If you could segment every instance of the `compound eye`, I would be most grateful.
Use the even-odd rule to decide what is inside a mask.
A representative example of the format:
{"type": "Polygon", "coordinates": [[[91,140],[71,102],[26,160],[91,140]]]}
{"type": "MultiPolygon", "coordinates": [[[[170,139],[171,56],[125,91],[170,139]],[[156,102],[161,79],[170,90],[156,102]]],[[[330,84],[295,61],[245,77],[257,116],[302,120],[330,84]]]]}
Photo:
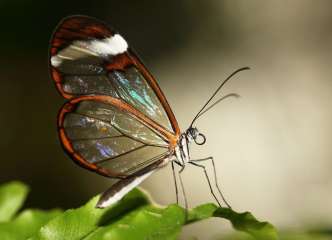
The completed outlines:
{"type": "Polygon", "coordinates": [[[197,136],[197,137],[194,138],[194,140],[197,145],[201,145],[205,144],[206,140],[206,137],[202,134],[200,132],[197,136]]]}

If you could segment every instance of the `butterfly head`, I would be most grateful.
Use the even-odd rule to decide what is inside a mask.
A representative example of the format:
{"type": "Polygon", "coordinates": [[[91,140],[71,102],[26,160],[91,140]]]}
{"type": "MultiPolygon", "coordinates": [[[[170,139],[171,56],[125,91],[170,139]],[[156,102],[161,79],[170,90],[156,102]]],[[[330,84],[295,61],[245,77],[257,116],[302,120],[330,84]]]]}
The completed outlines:
{"type": "Polygon", "coordinates": [[[193,140],[196,144],[201,145],[205,144],[206,140],[206,137],[201,133],[199,131],[196,127],[189,127],[186,132],[187,137],[192,141],[193,140]]]}

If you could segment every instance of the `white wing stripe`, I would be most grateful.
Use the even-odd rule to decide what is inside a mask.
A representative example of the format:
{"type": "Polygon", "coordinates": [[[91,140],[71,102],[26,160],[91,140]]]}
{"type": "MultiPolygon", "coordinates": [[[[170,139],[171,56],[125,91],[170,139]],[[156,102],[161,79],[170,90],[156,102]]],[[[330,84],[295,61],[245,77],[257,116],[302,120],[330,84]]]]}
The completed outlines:
{"type": "Polygon", "coordinates": [[[155,171],[150,171],[143,175],[137,177],[132,181],[129,182],[129,184],[125,185],[114,194],[109,196],[106,195],[101,197],[96,206],[98,208],[104,208],[109,206],[117,202],[122,199],[125,195],[142,182],[154,172],[155,171]],[[102,198],[104,197],[108,196],[107,197],[109,198],[102,198]]]}
{"type": "Polygon", "coordinates": [[[59,67],[62,63],[64,59],[70,60],[74,60],[82,58],[89,55],[105,57],[110,56],[115,56],[122,53],[126,52],[128,48],[128,44],[122,36],[116,33],[114,36],[107,38],[101,39],[97,39],[86,41],[74,41],[67,47],[61,50],[58,54],[51,57],[51,65],[54,67],[59,67]]]}
{"type": "Polygon", "coordinates": [[[91,41],[89,45],[89,49],[103,56],[111,55],[114,56],[120,54],[128,50],[128,45],[127,43],[121,35],[117,34],[116,34],[112,37],[101,40],[95,40],[91,41]]]}

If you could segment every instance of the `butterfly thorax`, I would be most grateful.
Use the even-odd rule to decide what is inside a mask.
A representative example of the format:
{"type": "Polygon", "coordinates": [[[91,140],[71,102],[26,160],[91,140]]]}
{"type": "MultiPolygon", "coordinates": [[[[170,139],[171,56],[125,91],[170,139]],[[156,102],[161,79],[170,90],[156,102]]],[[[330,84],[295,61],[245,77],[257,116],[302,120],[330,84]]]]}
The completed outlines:
{"type": "Polygon", "coordinates": [[[193,127],[189,127],[185,132],[180,135],[177,145],[175,149],[175,154],[177,161],[181,163],[181,164],[185,164],[189,162],[190,161],[190,157],[189,144],[194,141],[195,143],[199,145],[203,145],[205,143],[206,139],[204,135],[199,132],[197,128],[193,127]],[[200,140],[198,139],[201,138],[200,140]]]}

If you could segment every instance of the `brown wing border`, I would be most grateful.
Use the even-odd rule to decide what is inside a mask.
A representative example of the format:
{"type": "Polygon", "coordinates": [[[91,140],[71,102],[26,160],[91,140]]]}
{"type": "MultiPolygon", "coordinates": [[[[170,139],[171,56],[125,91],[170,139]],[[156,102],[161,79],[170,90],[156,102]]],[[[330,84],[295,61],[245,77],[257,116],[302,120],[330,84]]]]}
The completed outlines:
{"type": "Polygon", "coordinates": [[[145,66],[142,61],[138,56],[133,50],[129,49],[129,53],[130,57],[133,61],[134,65],[139,69],[145,78],[148,82],[148,83],[152,88],[153,89],[165,110],[168,117],[171,123],[174,132],[178,137],[180,134],[180,129],[178,123],[172,110],[165,96],[154,77],[153,76],[148,70],[145,66]]]}
{"type": "Polygon", "coordinates": [[[51,57],[56,55],[59,51],[69,45],[72,41],[77,40],[82,40],[92,38],[100,39],[109,36],[113,36],[116,32],[104,22],[92,17],[87,16],[83,15],[73,15],[65,18],[60,21],[53,32],[50,40],[49,49],[49,54],[48,63],[50,71],[50,76],[55,82],[56,87],[59,93],[66,99],[71,99],[75,97],[75,96],[65,92],[62,87],[62,73],[56,68],[51,65],[51,57]],[[80,29],[78,32],[74,29],[80,29]]]}
{"type": "Polygon", "coordinates": [[[55,28],[55,29],[51,37],[50,44],[50,55],[57,55],[58,51],[66,47],[70,43],[75,40],[80,40],[93,39],[91,38],[97,39],[101,39],[107,37],[112,36],[117,32],[112,29],[109,25],[93,17],[82,15],[73,15],[62,19],[55,28]]]}
{"type": "MultiPolygon", "coordinates": [[[[96,165],[85,160],[80,154],[75,151],[73,147],[70,139],[66,136],[64,125],[64,121],[66,113],[73,112],[79,102],[89,100],[98,101],[103,103],[110,104],[115,107],[134,116],[138,120],[146,126],[153,130],[158,132],[164,136],[169,143],[169,152],[168,156],[171,156],[174,152],[177,142],[177,137],[160,126],[140,112],[132,107],[128,104],[116,98],[108,96],[83,96],[78,98],[75,98],[65,103],[59,112],[58,117],[58,131],[60,140],[63,148],[74,161],[74,162],[87,169],[107,177],[120,178],[125,178],[132,175],[122,174],[110,171],[96,165]]],[[[149,164],[145,169],[150,166],[149,164]]]]}
{"type": "MultiPolygon", "coordinates": [[[[106,23],[95,18],[82,15],[73,15],[62,20],[55,29],[50,41],[49,60],[50,74],[55,83],[60,94],[67,99],[73,99],[75,96],[65,92],[62,87],[62,73],[56,68],[51,65],[51,57],[57,54],[58,51],[62,49],[74,40],[80,40],[92,38],[96,38],[99,39],[108,36],[112,36],[118,31],[116,31],[106,23]],[[68,31],[68,29],[73,29],[81,27],[85,30],[81,33],[82,29],[77,34],[71,33],[67,33],[68,37],[67,39],[62,39],[63,35],[66,35],[63,31],[68,31]]],[[[148,70],[138,55],[134,51],[131,47],[127,52],[118,55],[114,57],[112,62],[105,62],[105,67],[108,71],[117,70],[123,70],[127,67],[134,65],[142,74],[157,96],[166,112],[174,132],[178,138],[180,134],[180,128],[173,112],[165,96],[154,77],[148,70]]]]}

